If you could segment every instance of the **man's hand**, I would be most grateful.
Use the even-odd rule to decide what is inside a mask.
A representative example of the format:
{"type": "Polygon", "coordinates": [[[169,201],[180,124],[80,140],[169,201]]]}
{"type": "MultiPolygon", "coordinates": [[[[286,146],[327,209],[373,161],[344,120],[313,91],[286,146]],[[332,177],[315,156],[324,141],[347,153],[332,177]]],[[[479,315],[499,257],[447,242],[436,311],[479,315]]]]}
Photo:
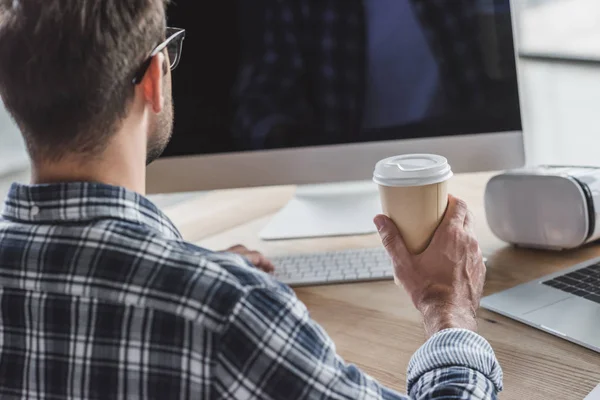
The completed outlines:
{"type": "Polygon", "coordinates": [[[423,314],[426,332],[430,336],[441,330],[449,328],[463,328],[475,331],[477,327],[475,313],[479,306],[485,280],[486,269],[479,245],[473,234],[473,218],[467,207],[466,203],[451,196],[446,214],[435,234],[430,245],[422,254],[414,255],[407,250],[399,231],[391,219],[382,215],[375,217],[375,222],[385,247],[393,262],[396,280],[401,283],[410,296],[417,309],[423,314]]]}
{"type": "Polygon", "coordinates": [[[240,255],[244,257],[253,265],[259,269],[265,272],[269,273],[273,273],[275,269],[274,265],[265,257],[261,253],[256,251],[252,251],[241,245],[237,245],[225,250],[227,252],[234,253],[240,255]]]}

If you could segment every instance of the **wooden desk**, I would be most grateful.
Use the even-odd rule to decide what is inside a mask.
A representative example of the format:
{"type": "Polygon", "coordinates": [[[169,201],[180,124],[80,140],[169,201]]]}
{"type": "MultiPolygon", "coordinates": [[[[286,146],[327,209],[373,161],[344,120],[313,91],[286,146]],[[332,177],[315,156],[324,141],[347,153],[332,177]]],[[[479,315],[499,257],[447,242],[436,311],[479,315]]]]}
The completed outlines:
{"type": "MultiPolygon", "coordinates": [[[[322,324],[337,345],[339,353],[348,361],[354,363],[386,385],[405,392],[406,368],[411,355],[425,341],[420,318],[406,294],[391,282],[382,282],[303,288],[297,290],[298,297],[306,304],[315,320],[322,324]]],[[[505,372],[505,390],[501,396],[505,399],[583,399],[600,381],[600,355],[591,351],[485,310],[479,310],[480,333],[491,342],[505,372]]],[[[224,249],[234,244],[241,243],[269,255],[379,246],[378,236],[371,236],[267,242],[259,241],[258,232],[268,222],[269,218],[293,196],[294,187],[275,187],[212,192],[167,208],[167,213],[181,230],[187,240],[212,249],[224,249]]],[[[483,204],[483,189],[490,174],[473,174],[454,177],[450,191],[468,202],[478,221],[477,232],[483,251],[490,259],[486,294],[490,294],[545,275],[586,259],[600,256],[600,246],[591,246],[575,252],[554,253],[514,249],[495,238],[485,223],[483,204]]]]}

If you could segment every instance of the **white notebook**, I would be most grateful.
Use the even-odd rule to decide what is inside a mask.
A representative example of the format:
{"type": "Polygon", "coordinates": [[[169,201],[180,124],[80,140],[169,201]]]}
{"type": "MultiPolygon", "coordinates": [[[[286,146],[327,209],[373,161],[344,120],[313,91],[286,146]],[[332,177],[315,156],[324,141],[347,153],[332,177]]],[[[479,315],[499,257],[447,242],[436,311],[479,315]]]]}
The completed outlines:
{"type": "Polygon", "coordinates": [[[600,400],[600,385],[599,385],[584,399],[587,400],[600,400]]]}

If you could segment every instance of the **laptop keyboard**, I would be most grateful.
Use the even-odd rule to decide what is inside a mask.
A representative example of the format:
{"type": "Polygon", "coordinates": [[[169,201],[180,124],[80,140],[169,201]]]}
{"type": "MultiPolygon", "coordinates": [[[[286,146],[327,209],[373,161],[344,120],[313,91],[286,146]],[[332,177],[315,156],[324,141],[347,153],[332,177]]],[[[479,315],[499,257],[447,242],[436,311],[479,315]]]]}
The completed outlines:
{"type": "Polygon", "coordinates": [[[600,304],[600,264],[596,264],[552,279],[544,282],[543,284],[595,302],[600,304]]]}

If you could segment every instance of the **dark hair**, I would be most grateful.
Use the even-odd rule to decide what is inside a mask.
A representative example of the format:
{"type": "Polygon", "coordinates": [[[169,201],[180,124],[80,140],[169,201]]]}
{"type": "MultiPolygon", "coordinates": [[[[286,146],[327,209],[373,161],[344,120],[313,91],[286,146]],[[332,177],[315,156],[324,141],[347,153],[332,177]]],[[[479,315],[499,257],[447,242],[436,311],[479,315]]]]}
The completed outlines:
{"type": "Polygon", "coordinates": [[[152,50],[164,37],[166,29],[165,0],[0,0],[0,94],[7,109],[21,129],[32,156],[57,160],[69,152],[92,153],[102,150],[127,114],[134,93],[133,76],[152,50]]]}

